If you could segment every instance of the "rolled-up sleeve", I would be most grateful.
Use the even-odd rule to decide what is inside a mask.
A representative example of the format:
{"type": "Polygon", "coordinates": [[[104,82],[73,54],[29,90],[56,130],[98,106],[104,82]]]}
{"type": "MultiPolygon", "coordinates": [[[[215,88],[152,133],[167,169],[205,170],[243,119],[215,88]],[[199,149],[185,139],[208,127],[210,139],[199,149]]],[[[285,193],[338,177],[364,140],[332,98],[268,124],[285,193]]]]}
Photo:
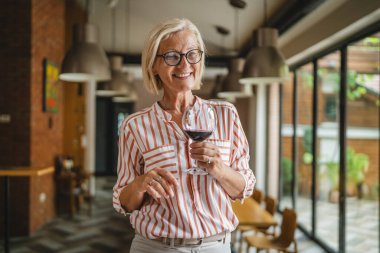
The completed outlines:
{"type": "Polygon", "coordinates": [[[119,130],[118,154],[117,173],[117,180],[115,185],[113,189],[113,206],[117,212],[121,213],[126,215],[127,213],[122,206],[120,200],[120,194],[124,188],[134,180],[137,176],[141,174],[140,171],[141,167],[140,163],[142,156],[134,137],[133,131],[128,127],[128,119],[126,119],[121,126],[119,130]]]}
{"type": "Polygon", "coordinates": [[[252,195],[254,187],[256,180],[252,170],[249,166],[249,158],[250,160],[249,151],[249,147],[247,139],[242,127],[238,114],[235,107],[233,107],[233,112],[232,119],[233,117],[232,125],[233,123],[232,132],[232,137],[231,139],[232,143],[231,162],[232,160],[231,167],[242,175],[245,181],[245,187],[241,195],[236,198],[241,201],[251,195],[252,195]]]}

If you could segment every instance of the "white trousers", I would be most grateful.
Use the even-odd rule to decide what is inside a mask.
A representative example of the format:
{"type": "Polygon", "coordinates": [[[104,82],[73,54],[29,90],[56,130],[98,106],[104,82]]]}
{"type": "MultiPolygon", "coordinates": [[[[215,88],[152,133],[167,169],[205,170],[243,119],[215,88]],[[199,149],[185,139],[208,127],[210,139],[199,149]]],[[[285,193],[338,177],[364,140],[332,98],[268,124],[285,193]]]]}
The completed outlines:
{"type": "Polygon", "coordinates": [[[230,245],[231,237],[228,233],[225,240],[213,242],[203,243],[200,245],[195,246],[191,246],[175,247],[173,248],[158,241],[147,239],[142,236],[136,233],[131,245],[130,253],[178,253],[176,252],[183,253],[231,253],[231,249],[230,245]]]}

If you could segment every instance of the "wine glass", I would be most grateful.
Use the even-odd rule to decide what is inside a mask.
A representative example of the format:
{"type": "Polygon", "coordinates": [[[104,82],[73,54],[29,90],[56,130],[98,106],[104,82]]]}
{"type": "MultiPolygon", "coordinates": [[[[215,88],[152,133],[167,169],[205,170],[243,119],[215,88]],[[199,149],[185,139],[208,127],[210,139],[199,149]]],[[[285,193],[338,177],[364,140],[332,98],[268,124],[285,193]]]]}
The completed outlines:
{"type": "MultiPolygon", "coordinates": [[[[212,135],[216,126],[216,113],[214,109],[206,103],[203,103],[197,106],[188,106],[185,111],[182,120],[183,129],[191,140],[195,141],[203,141],[212,135]]],[[[195,175],[208,175],[207,171],[197,166],[195,161],[191,159],[192,163],[192,166],[186,170],[187,173],[195,175]]]]}

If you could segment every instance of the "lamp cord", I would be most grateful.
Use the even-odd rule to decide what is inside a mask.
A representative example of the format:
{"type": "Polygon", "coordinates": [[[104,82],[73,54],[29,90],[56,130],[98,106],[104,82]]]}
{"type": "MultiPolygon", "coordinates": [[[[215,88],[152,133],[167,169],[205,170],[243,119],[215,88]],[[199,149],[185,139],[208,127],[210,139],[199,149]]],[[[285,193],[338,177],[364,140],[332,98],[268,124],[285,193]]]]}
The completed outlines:
{"type": "Polygon", "coordinates": [[[89,23],[91,12],[92,12],[91,7],[92,7],[90,1],[91,0],[85,0],[85,6],[87,14],[86,17],[86,23],[89,23]]]}
{"type": "Polygon", "coordinates": [[[268,26],[267,25],[267,1],[265,0],[263,0],[264,4],[264,27],[268,26]]]}
{"type": "Polygon", "coordinates": [[[126,3],[127,8],[126,13],[127,13],[126,22],[127,22],[126,29],[126,42],[127,52],[129,51],[130,43],[130,35],[129,37],[130,29],[130,25],[131,21],[130,16],[130,2],[131,1],[127,0],[127,5],[126,3]]]}
{"type": "Polygon", "coordinates": [[[238,46],[238,33],[239,23],[238,10],[239,9],[235,8],[235,49],[237,52],[238,46]]]}
{"type": "Polygon", "coordinates": [[[114,8],[116,7],[112,8],[112,47],[115,52],[116,50],[116,8],[114,8]]]}

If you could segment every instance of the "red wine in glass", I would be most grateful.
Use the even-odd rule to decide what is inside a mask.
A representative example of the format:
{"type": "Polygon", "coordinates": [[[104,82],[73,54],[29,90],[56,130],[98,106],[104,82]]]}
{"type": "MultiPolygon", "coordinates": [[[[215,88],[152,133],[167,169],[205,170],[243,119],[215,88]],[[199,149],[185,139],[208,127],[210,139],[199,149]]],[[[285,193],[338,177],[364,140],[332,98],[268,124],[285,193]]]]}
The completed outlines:
{"type": "MultiPolygon", "coordinates": [[[[216,126],[216,112],[211,106],[206,103],[202,103],[194,106],[187,107],[182,119],[182,123],[183,129],[186,133],[188,137],[194,141],[200,142],[205,140],[212,135],[216,126]]],[[[192,166],[186,170],[187,173],[195,175],[206,175],[209,173],[203,169],[196,166],[195,161],[191,159],[192,166]]]]}
{"type": "Polygon", "coordinates": [[[214,131],[210,131],[204,130],[205,131],[199,130],[185,130],[185,131],[190,138],[195,141],[202,141],[208,138],[213,132],[214,131]]]}

